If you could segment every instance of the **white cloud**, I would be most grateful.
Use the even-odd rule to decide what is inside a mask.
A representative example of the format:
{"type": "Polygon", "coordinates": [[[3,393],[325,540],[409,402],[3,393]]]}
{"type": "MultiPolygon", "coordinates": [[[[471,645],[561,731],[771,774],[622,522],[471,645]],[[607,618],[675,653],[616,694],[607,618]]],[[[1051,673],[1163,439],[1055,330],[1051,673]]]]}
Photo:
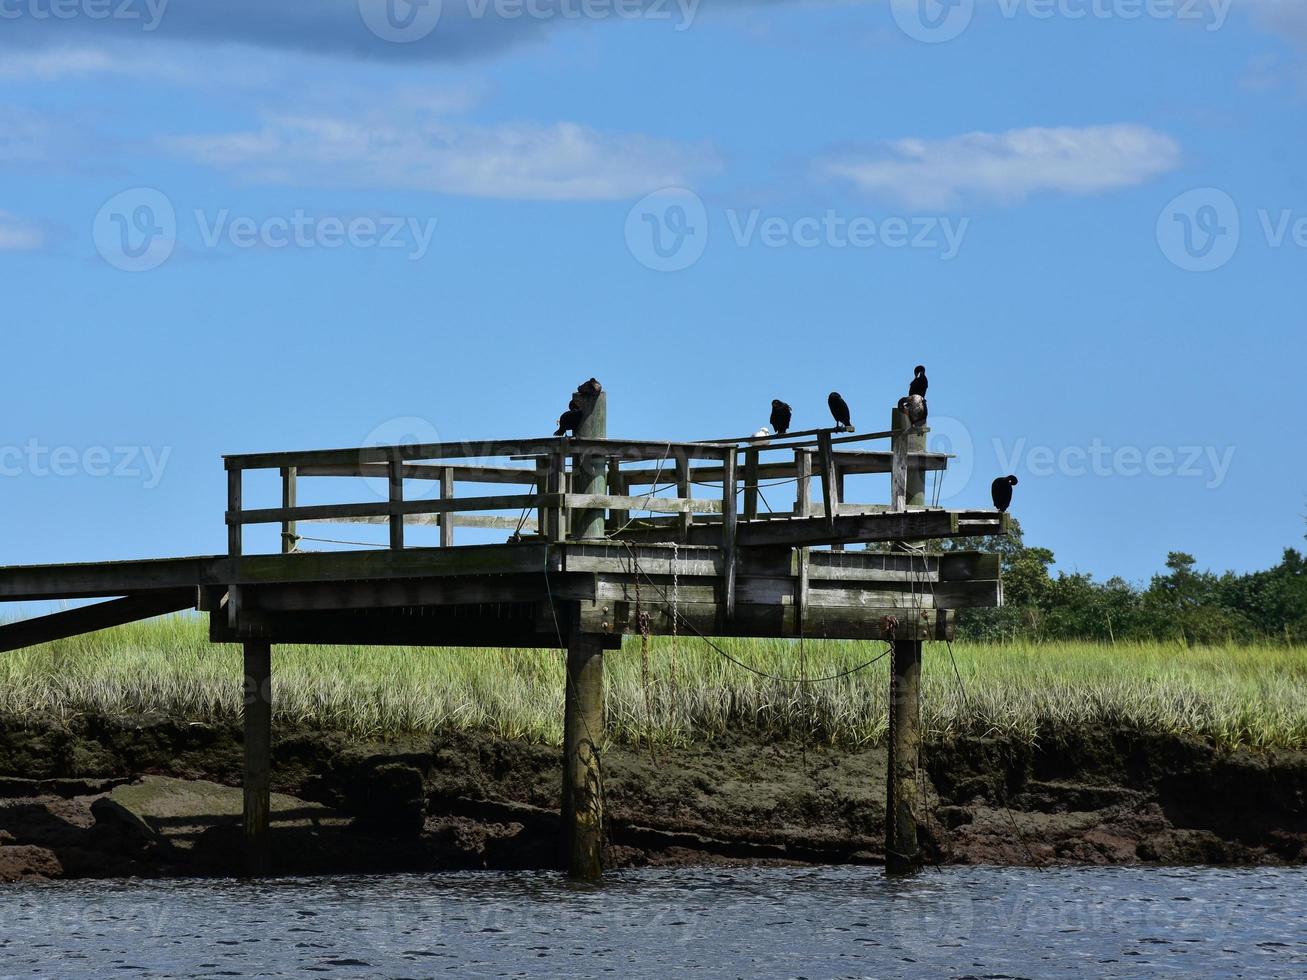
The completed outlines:
{"type": "Polygon", "coordinates": [[[1017,202],[1034,193],[1049,191],[1085,194],[1136,185],[1179,166],[1180,147],[1172,138],[1142,126],[1123,124],[1087,127],[1029,128],[996,133],[975,132],[939,140],[905,139],[825,157],[817,166],[823,174],[849,180],[867,193],[888,195],[917,208],[942,208],[964,198],[976,197],[1004,202],[1017,202]]]}
{"type": "Polygon", "coordinates": [[[43,228],[36,224],[20,218],[6,211],[0,211],[0,252],[9,251],[32,251],[41,249],[47,244],[48,238],[43,228]]]}
{"type": "Polygon", "coordinates": [[[121,73],[129,69],[130,65],[112,57],[107,51],[93,48],[44,48],[15,53],[6,49],[0,56],[0,79],[50,81],[67,77],[110,72],[121,73]]]}
{"type": "Polygon", "coordinates": [[[205,164],[260,182],[414,190],[487,198],[562,200],[603,200],[633,196],[659,187],[686,183],[694,173],[715,169],[716,157],[708,148],[631,134],[607,134],[573,122],[477,125],[447,118],[437,111],[407,109],[355,117],[319,114],[272,117],[257,131],[170,138],[165,146],[205,164]]]}

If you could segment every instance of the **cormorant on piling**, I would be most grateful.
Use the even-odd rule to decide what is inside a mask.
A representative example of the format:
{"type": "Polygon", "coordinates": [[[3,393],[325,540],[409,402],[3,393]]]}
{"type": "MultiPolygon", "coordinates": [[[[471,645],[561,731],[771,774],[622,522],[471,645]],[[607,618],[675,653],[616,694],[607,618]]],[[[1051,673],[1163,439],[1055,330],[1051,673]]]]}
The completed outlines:
{"type": "Polygon", "coordinates": [[[1004,477],[1000,477],[994,480],[991,487],[992,498],[995,507],[1001,512],[1006,512],[1011,503],[1013,495],[1013,487],[1019,483],[1018,479],[1014,474],[1004,477]]]}
{"type": "Polygon", "coordinates": [[[577,390],[577,394],[596,395],[602,392],[602,385],[593,376],[587,381],[582,383],[577,390]]]}
{"type": "Polygon", "coordinates": [[[791,424],[792,414],[791,407],[786,403],[774,398],[771,403],[772,407],[769,421],[777,436],[785,435],[791,424]]]}
{"type": "Polygon", "coordinates": [[[849,406],[838,392],[831,392],[828,398],[828,404],[833,417],[837,425],[837,429],[841,431],[853,431],[849,406]]]}
{"type": "Polygon", "coordinates": [[[914,377],[910,385],[908,393],[909,397],[915,395],[925,398],[928,387],[928,380],[925,371],[924,365],[917,365],[914,369],[914,377]]]}
{"type": "Polygon", "coordinates": [[[915,428],[924,425],[927,419],[928,411],[926,399],[919,395],[910,395],[899,400],[898,407],[907,417],[911,426],[915,428]]]}

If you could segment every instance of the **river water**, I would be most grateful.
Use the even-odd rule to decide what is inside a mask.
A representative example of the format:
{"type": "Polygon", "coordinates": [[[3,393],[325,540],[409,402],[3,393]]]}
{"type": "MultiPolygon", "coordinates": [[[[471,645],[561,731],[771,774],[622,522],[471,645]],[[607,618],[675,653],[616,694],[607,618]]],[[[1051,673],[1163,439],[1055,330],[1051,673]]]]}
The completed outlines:
{"type": "Polygon", "coordinates": [[[280,880],[254,884],[231,881],[68,882],[0,887],[0,977],[498,977],[543,976],[645,978],[702,977],[1214,977],[1307,975],[1307,869],[951,869],[891,883],[872,867],[813,869],[699,869],[616,873],[601,887],[578,886],[550,873],[483,873],[280,880]]]}

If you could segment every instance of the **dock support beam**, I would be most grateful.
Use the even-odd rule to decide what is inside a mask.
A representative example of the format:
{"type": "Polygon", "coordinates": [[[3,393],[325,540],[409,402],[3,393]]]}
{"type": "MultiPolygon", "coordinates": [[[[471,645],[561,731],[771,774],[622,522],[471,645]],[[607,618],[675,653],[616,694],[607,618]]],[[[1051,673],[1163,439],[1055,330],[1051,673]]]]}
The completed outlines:
{"type": "Polygon", "coordinates": [[[244,646],[245,698],[244,705],[244,739],[243,816],[246,875],[254,877],[268,874],[270,865],[269,817],[270,813],[271,721],[271,643],[266,640],[246,640],[244,646]]]}
{"type": "Polygon", "coordinates": [[[894,640],[893,647],[890,688],[886,823],[886,873],[892,875],[910,874],[921,867],[916,815],[920,803],[917,792],[920,742],[920,682],[922,643],[918,640],[894,640]]]}
{"type": "MultiPolygon", "coordinates": [[[[889,698],[889,732],[886,822],[886,873],[892,875],[910,874],[921,868],[921,858],[917,829],[917,815],[921,802],[918,798],[921,735],[920,714],[920,685],[922,646],[920,639],[894,639],[893,646],[889,698]]],[[[925,451],[926,437],[924,430],[911,428],[905,415],[895,407],[891,414],[892,447],[894,452],[892,506],[894,510],[902,510],[907,506],[921,507],[926,503],[924,471],[907,465],[907,453],[925,451]]]]}
{"type": "Polygon", "coordinates": [[[600,754],[604,736],[603,642],[601,636],[574,632],[569,639],[566,670],[564,750],[564,778],[562,792],[562,815],[565,866],[569,876],[582,880],[598,880],[603,874],[603,777],[600,754]]]}
{"type": "MultiPolygon", "coordinates": [[[[572,459],[572,494],[606,494],[607,459],[592,453],[579,453],[572,459]]],[[[607,437],[606,414],[606,392],[579,391],[573,396],[584,414],[574,430],[577,439],[603,439],[607,437]]],[[[572,512],[572,523],[567,536],[573,539],[604,539],[605,513],[603,509],[579,509],[572,512]]]]}

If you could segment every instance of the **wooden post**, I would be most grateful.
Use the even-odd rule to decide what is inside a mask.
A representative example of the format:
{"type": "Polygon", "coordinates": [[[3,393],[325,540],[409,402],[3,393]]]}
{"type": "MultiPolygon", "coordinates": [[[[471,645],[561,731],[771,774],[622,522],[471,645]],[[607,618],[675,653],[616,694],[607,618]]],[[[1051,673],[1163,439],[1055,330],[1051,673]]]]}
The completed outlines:
{"type": "Polygon", "coordinates": [[[920,679],[922,644],[920,640],[894,639],[893,646],[890,687],[886,820],[886,873],[892,875],[910,874],[921,867],[916,815],[920,802],[917,792],[920,739],[920,679]]]}
{"type": "MultiPolygon", "coordinates": [[[[608,492],[615,495],[628,495],[628,488],[625,478],[620,471],[620,461],[616,458],[612,458],[607,461],[608,484],[608,492]]],[[[630,510],[624,510],[612,509],[610,513],[609,525],[611,533],[623,528],[630,520],[630,510]]]]}
{"type": "Polygon", "coordinates": [[[244,745],[243,818],[245,853],[245,873],[250,876],[260,876],[269,873],[271,851],[269,837],[271,742],[271,643],[267,640],[255,639],[244,642],[245,699],[244,704],[244,745]]]}
{"type": "MultiPolygon", "coordinates": [[[[811,499],[810,488],[812,457],[810,453],[804,449],[795,449],[795,468],[797,480],[797,487],[795,507],[795,517],[805,518],[811,516],[811,499]]],[[[798,635],[803,636],[805,614],[808,601],[810,560],[810,550],[807,546],[796,549],[797,570],[797,582],[795,630],[798,635]]]]}
{"type": "MultiPolygon", "coordinates": [[[[606,418],[606,392],[586,393],[578,392],[574,396],[583,414],[574,431],[577,439],[603,439],[607,437],[606,418]]],[[[604,494],[606,490],[606,459],[592,454],[580,453],[573,457],[571,494],[604,494]]],[[[604,537],[604,509],[584,508],[572,512],[568,535],[571,539],[600,539],[604,537]]]]}
{"type": "Polygon", "coordinates": [[[228,523],[227,527],[228,535],[228,557],[240,557],[242,553],[242,524],[233,521],[239,517],[242,507],[242,484],[243,470],[232,467],[227,469],[228,491],[227,515],[228,523]]]}
{"type": "MultiPolygon", "coordinates": [[[[391,459],[388,464],[389,501],[392,505],[402,503],[404,498],[403,487],[403,461],[398,459],[391,459]]],[[[404,517],[402,513],[391,513],[389,520],[390,546],[391,550],[404,550],[404,517]]]]}
{"type": "MultiPolygon", "coordinates": [[[[894,638],[889,697],[889,731],[886,821],[886,873],[893,875],[912,873],[921,867],[916,815],[922,801],[918,799],[920,744],[920,682],[922,647],[917,624],[913,622],[911,638],[894,638]]],[[[924,451],[925,433],[911,431],[906,416],[895,407],[891,419],[893,462],[893,510],[902,511],[908,506],[925,506],[924,471],[909,460],[909,453],[924,451]]]]}
{"type": "Polygon", "coordinates": [[[744,493],[743,516],[745,520],[756,519],[758,512],[758,481],[759,451],[755,448],[746,450],[744,454],[744,493]]]}
{"type": "Polygon", "coordinates": [[[723,533],[722,546],[724,557],[724,582],[726,619],[730,621],[734,618],[735,608],[736,564],[737,557],[736,548],[737,507],[736,500],[737,487],[736,472],[736,449],[730,448],[723,453],[723,486],[722,519],[723,533]]]}
{"type": "MultiPolygon", "coordinates": [[[[440,547],[452,547],[454,543],[454,524],[455,516],[454,512],[446,512],[439,515],[440,547]]],[[[454,498],[454,487],[453,468],[446,466],[441,469],[440,492],[440,499],[447,500],[454,498]]]]}
{"type": "MultiPolygon", "coordinates": [[[[282,508],[293,508],[297,506],[297,467],[285,467],[281,469],[282,485],[282,508]]],[[[296,550],[298,537],[297,532],[297,523],[293,521],[286,521],[282,523],[281,541],[281,553],[289,554],[296,550]]]]}
{"type": "Polygon", "coordinates": [[[584,880],[598,880],[603,870],[603,777],[600,756],[604,735],[603,641],[601,637],[573,630],[569,638],[566,668],[564,753],[564,776],[562,798],[562,816],[566,870],[571,877],[584,880]]]}
{"type": "MultiPolygon", "coordinates": [[[[692,499],[693,488],[690,477],[690,465],[689,460],[679,449],[676,464],[676,472],[678,497],[682,499],[692,499]]],[[[682,543],[688,543],[693,519],[693,512],[686,511],[679,514],[679,535],[678,540],[682,543]]]]}
{"type": "Polygon", "coordinates": [[[820,474],[827,527],[833,528],[838,510],[839,496],[830,431],[822,431],[818,436],[820,463],[820,474]]]}

